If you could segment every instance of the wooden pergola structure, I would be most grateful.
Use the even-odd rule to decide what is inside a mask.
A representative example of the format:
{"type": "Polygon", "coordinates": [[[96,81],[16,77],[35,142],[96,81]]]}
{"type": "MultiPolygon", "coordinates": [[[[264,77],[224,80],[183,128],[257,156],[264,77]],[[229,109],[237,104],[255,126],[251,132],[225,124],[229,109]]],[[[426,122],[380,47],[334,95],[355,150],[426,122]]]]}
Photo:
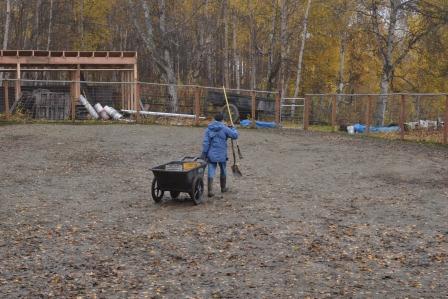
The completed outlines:
{"type": "MultiPolygon", "coordinates": [[[[127,83],[122,85],[122,109],[139,110],[140,105],[137,105],[138,91],[137,52],[111,51],[52,51],[30,50],[0,50],[0,72],[11,72],[15,74],[14,78],[15,90],[15,101],[19,100],[21,96],[21,74],[24,72],[69,72],[70,76],[71,118],[75,119],[75,107],[81,94],[81,72],[119,72],[121,75],[121,81],[127,83]]],[[[9,117],[8,88],[8,80],[3,80],[5,97],[5,113],[9,117]]]]}

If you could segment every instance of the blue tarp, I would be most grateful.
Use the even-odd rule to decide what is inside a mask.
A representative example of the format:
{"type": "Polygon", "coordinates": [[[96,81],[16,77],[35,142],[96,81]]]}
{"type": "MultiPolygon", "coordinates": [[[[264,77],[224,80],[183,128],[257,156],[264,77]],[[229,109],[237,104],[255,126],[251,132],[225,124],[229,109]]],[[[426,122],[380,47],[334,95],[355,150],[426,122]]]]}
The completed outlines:
{"type": "MultiPolygon", "coordinates": [[[[398,126],[391,126],[389,127],[370,127],[370,132],[373,133],[383,133],[398,132],[400,131],[400,127],[398,126]]],[[[366,126],[361,124],[356,124],[354,125],[353,125],[355,133],[364,133],[366,129],[366,126]]]]}
{"type": "MultiPolygon", "coordinates": [[[[256,127],[259,128],[276,128],[276,126],[277,126],[275,122],[270,122],[256,121],[256,127]]],[[[246,120],[248,119],[240,121],[241,126],[246,127],[247,127],[251,126],[252,122],[251,120],[246,120]]]]}

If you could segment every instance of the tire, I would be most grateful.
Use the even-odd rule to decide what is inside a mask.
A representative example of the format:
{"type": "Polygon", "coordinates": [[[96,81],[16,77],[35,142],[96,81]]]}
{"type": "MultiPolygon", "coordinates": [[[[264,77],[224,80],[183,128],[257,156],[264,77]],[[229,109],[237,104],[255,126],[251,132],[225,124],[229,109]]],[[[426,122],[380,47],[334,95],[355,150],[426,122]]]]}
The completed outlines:
{"type": "Polygon", "coordinates": [[[153,199],[156,203],[160,203],[162,200],[164,195],[164,191],[160,189],[159,188],[156,177],[154,178],[152,182],[151,191],[152,197],[153,199]]]}
{"type": "Polygon", "coordinates": [[[174,200],[178,198],[180,194],[180,192],[176,191],[170,191],[170,195],[173,200],[174,198],[174,200]]]}
{"type": "MultiPolygon", "coordinates": [[[[236,105],[232,104],[229,104],[229,107],[232,115],[232,119],[235,124],[238,120],[239,121],[240,116],[239,111],[236,105]]],[[[230,121],[228,113],[227,105],[225,105],[221,108],[221,112],[223,113],[225,122],[226,121],[230,121]]]]}
{"type": "Polygon", "coordinates": [[[201,177],[197,177],[199,178],[196,178],[193,184],[193,188],[190,194],[190,196],[196,206],[202,203],[203,198],[204,186],[203,180],[201,177]]]}

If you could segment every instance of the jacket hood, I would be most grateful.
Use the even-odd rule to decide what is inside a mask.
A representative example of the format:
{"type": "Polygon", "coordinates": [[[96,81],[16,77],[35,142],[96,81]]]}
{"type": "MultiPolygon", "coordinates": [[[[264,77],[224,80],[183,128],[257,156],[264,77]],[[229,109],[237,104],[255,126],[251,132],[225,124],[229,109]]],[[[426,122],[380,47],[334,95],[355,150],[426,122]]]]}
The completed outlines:
{"type": "Polygon", "coordinates": [[[208,127],[210,130],[210,131],[214,132],[218,132],[224,128],[225,127],[223,123],[222,122],[214,121],[208,125],[208,127]]]}

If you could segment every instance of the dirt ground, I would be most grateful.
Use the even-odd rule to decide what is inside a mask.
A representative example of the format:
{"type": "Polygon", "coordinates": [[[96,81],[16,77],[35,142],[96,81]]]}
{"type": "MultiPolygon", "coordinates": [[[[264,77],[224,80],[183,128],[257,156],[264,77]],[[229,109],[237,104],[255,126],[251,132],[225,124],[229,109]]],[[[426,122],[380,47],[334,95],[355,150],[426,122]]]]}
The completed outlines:
{"type": "Polygon", "coordinates": [[[231,193],[206,200],[204,204],[195,207],[187,198],[155,204],[150,197],[151,167],[188,155],[200,153],[203,128],[122,125],[95,126],[47,125],[0,126],[0,297],[115,298],[271,298],[380,297],[411,298],[448,297],[448,148],[317,133],[242,130],[240,143],[245,158],[241,163],[244,178],[230,180],[231,193]]]}

